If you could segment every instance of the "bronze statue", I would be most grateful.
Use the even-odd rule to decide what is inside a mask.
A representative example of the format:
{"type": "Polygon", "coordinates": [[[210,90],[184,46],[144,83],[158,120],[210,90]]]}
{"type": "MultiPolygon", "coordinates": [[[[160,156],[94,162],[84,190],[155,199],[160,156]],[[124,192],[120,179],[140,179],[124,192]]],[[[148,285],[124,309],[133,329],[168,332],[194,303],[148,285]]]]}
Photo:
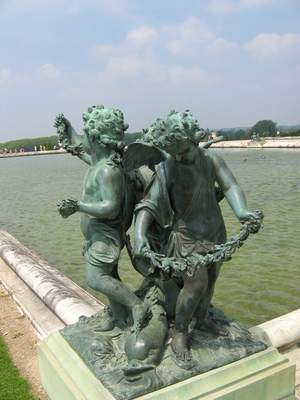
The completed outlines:
{"type": "Polygon", "coordinates": [[[84,133],[83,138],[79,137],[69,122],[62,114],[58,115],[55,122],[63,147],[90,165],[85,178],[82,200],[65,199],[58,206],[58,210],[64,219],[77,212],[81,212],[81,228],[86,240],[83,252],[86,260],[86,280],[90,287],[106,295],[109,299],[112,315],[110,320],[97,329],[105,331],[112,329],[116,326],[125,327],[130,313],[132,313],[133,323],[132,330],[138,332],[144,323],[149,307],[143,302],[120,280],[118,272],[118,263],[120,252],[126,241],[125,233],[130,225],[132,216],[126,210],[128,200],[125,176],[121,164],[121,156],[125,145],[121,142],[128,125],[124,123],[123,114],[120,110],[109,109],[99,105],[88,108],[87,112],[83,114],[84,126],[84,133]]]}
{"type": "Polygon", "coordinates": [[[218,184],[238,219],[242,222],[253,221],[252,233],[258,232],[261,224],[261,215],[248,210],[244,193],[230,170],[222,158],[209,150],[199,148],[198,143],[203,138],[205,133],[199,126],[198,122],[189,111],[181,112],[172,111],[163,118],[156,120],[144,134],[143,139],[172,155],[166,161],[157,166],[156,173],[147,189],[144,199],[136,208],[136,213],[134,255],[144,262],[147,257],[153,260],[153,254],[149,256],[149,250],[164,255],[162,262],[170,264],[172,281],[177,287],[178,297],[176,303],[174,328],[172,334],[172,348],[179,362],[188,364],[192,361],[188,349],[188,328],[193,316],[196,320],[195,328],[203,326],[217,334],[226,335],[226,331],[218,327],[212,319],[208,319],[208,309],[212,299],[214,288],[222,263],[222,257],[204,265],[204,256],[214,251],[214,246],[224,244],[226,240],[226,230],[216,194],[215,184],[218,184]],[[178,273],[172,264],[188,259],[188,264],[178,273]],[[152,234],[154,230],[161,233],[159,237],[152,234]]]}
{"type": "Polygon", "coordinates": [[[85,178],[82,200],[64,199],[57,208],[64,219],[77,212],[81,212],[81,228],[86,240],[84,248],[87,282],[93,288],[105,294],[109,300],[109,307],[90,317],[81,317],[78,323],[63,329],[61,333],[98,378],[118,399],[133,398],[236,360],[266,348],[262,342],[255,342],[247,330],[211,305],[214,287],[223,261],[229,260],[235,250],[241,246],[251,233],[256,233],[262,226],[263,212],[248,210],[244,193],[224,160],[207,148],[221,137],[198,146],[205,135],[198,122],[189,111],[181,112],[172,111],[163,118],[156,121],[143,131],[141,140],[132,144],[124,152],[124,133],[128,127],[120,110],[107,109],[99,105],[90,107],[83,116],[84,124],[83,138],[77,134],[63,114],[56,116],[55,124],[63,147],[90,165],[85,178]],[[142,286],[133,293],[119,278],[118,267],[120,251],[126,245],[134,268],[145,277],[142,286]],[[242,225],[240,233],[227,242],[225,226],[218,202],[225,197],[242,225]],[[132,222],[135,211],[134,250],[126,233],[132,222]]]}

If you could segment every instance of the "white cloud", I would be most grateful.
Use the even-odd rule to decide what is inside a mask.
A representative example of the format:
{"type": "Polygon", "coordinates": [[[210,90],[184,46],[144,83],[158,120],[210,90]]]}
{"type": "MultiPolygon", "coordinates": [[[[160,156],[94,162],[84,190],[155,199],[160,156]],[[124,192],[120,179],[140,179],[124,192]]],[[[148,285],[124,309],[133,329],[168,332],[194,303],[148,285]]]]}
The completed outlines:
{"type": "Polygon", "coordinates": [[[63,75],[57,67],[54,64],[48,63],[43,65],[35,71],[28,73],[18,71],[14,71],[7,68],[0,69],[0,85],[12,85],[20,87],[31,85],[41,81],[50,81],[52,82],[60,79],[63,75]]]}
{"type": "Polygon", "coordinates": [[[229,41],[221,37],[213,41],[210,46],[210,50],[211,50],[215,53],[226,53],[237,47],[237,43],[235,42],[229,41]]]}
{"type": "Polygon", "coordinates": [[[62,77],[62,73],[60,71],[54,64],[50,63],[47,63],[43,65],[35,72],[36,77],[48,80],[56,80],[61,78],[62,77]]]}
{"type": "Polygon", "coordinates": [[[158,39],[159,36],[157,31],[153,28],[145,26],[144,26],[128,31],[126,39],[130,42],[135,45],[145,45],[158,39]]]}
{"type": "Polygon", "coordinates": [[[132,49],[138,47],[142,47],[155,41],[159,37],[158,32],[153,28],[143,26],[129,31],[128,30],[126,37],[126,41],[117,45],[109,44],[108,43],[95,46],[92,50],[92,54],[97,57],[124,57],[126,54],[129,58],[132,51],[132,49]]]}
{"type": "Polygon", "coordinates": [[[186,45],[185,41],[181,39],[176,39],[178,40],[173,40],[168,43],[167,47],[170,52],[174,54],[183,54],[186,49],[186,45]]]}
{"type": "Polygon", "coordinates": [[[300,34],[296,34],[288,33],[281,35],[274,33],[269,34],[265,33],[261,33],[255,37],[249,42],[242,47],[253,56],[261,60],[279,57],[282,57],[288,54],[291,54],[296,51],[298,55],[300,51],[300,34]]]}
{"type": "Polygon", "coordinates": [[[104,44],[96,46],[92,49],[92,53],[93,55],[98,57],[107,56],[111,56],[116,54],[119,50],[119,48],[113,45],[109,44],[104,44]]]}
{"type": "Polygon", "coordinates": [[[124,77],[130,77],[135,78],[143,74],[153,74],[153,63],[148,59],[136,54],[131,54],[131,55],[112,57],[109,61],[107,67],[107,73],[112,76],[119,78],[124,77]]]}
{"type": "Polygon", "coordinates": [[[196,45],[207,43],[213,39],[213,35],[211,29],[207,23],[196,18],[192,16],[188,16],[183,23],[179,24],[174,24],[164,25],[161,30],[171,37],[168,43],[168,48],[171,53],[178,54],[191,51],[194,47],[196,45]]]}
{"type": "Polygon", "coordinates": [[[220,75],[198,67],[184,67],[180,65],[174,65],[168,66],[159,59],[148,54],[131,54],[127,55],[113,57],[108,61],[106,70],[104,74],[106,81],[111,81],[129,79],[133,79],[141,85],[141,86],[150,84],[150,86],[161,85],[161,87],[170,87],[173,85],[190,87],[193,85],[201,86],[214,85],[222,80],[220,75]]]}
{"type": "Polygon", "coordinates": [[[190,17],[180,25],[172,25],[164,26],[162,29],[170,35],[175,37],[167,42],[167,47],[170,53],[177,55],[194,55],[201,50],[201,54],[223,54],[237,47],[237,42],[229,41],[222,37],[214,38],[213,29],[204,22],[193,17],[190,17]]]}
{"type": "Polygon", "coordinates": [[[189,87],[191,85],[202,86],[213,85],[221,81],[220,76],[208,72],[203,69],[195,67],[196,68],[185,68],[181,66],[174,66],[169,69],[169,73],[172,84],[176,85],[189,87]]]}

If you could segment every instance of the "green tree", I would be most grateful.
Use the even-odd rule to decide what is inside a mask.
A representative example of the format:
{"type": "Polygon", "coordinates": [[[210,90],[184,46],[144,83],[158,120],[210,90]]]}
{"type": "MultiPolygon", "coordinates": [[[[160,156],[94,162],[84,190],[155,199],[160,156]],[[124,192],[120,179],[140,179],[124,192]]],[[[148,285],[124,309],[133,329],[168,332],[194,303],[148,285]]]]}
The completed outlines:
{"type": "Polygon", "coordinates": [[[136,132],[134,133],[126,133],[124,138],[124,142],[126,146],[127,146],[132,143],[136,141],[136,140],[141,138],[141,132],[136,132]]]}
{"type": "Polygon", "coordinates": [[[240,140],[245,139],[246,134],[245,130],[241,129],[237,130],[234,134],[234,139],[236,140],[240,140]]]}
{"type": "Polygon", "coordinates": [[[44,144],[44,145],[47,151],[48,150],[53,150],[53,146],[52,146],[50,141],[48,141],[48,142],[44,144]]]}
{"type": "Polygon", "coordinates": [[[259,134],[261,137],[272,136],[270,137],[276,136],[277,130],[277,123],[271,120],[260,120],[251,128],[247,135],[248,138],[252,138],[251,137],[253,133],[259,134]]]}

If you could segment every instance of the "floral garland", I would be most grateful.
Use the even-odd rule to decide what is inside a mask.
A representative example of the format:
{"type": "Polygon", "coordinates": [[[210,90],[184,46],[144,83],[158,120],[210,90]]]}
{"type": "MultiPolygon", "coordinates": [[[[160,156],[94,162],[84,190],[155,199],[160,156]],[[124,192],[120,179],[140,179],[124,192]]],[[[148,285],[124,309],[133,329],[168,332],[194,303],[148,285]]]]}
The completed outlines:
{"type": "Polygon", "coordinates": [[[74,145],[71,144],[67,135],[67,123],[66,118],[65,118],[63,113],[59,113],[56,117],[54,125],[57,129],[57,131],[62,148],[66,150],[73,155],[79,155],[84,153],[83,147],[81,143],[74,145]]]}
{"type": "Polygon", "coordinates": [[[210,264],[221,260],[228,261],[232,258],[232,254],[239,248],[242,246],[251,233],[257,233],[263,225],[263,220],[264,216],[262,211],[258,210],[254,210],[255,217],[251,217],[246,221],[242,225],[239,233],[236,235],[229,241],[223,244],[215,245],[213,250],[210,251],[205,255],[194,253],[184,258],[166,257],[162,254],[158,254],[145,247],[143,251],[143,256],[150,260],[150,268],[149,272],[150,274],[154,272],[157,267],[166,273],[170,273],[171,270],[178,272],[182,271],[186,271],[189,276],[194,276],[196,269],[209,266],[210,264]]]}

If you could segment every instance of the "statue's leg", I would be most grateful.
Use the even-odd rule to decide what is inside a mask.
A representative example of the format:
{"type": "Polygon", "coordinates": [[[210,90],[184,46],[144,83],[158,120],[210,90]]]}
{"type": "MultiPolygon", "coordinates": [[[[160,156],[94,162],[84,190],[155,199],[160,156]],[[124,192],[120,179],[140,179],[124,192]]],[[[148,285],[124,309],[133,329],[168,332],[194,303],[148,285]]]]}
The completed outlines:
{"type": "Polygon", "coordinates": [[[203,328],[215,334],[223,336],[227,336],[229,331],[219,326],[210,318],[208,318],[208,313],[209,307],[211,303],[214,291],[216,281],[218,277],[222,263],[220,260],[219,262],[211,264],[208,268],[208,284],[206,292],[201,301],[198,305],[195,311],[194,316],[196,319],[196,323],[194,327],[196,329],[201,329],[203,328]]]}
{"type": "Polygon", "coordinates": [[[169,319],[173,319],[175,318],[176,310],[176,305],[178,297],[180,292],[180,288],[179,287],[174,280],[175,279],[170,279],[166,281],[162,281],[162,288],[165,298],[165,310],[169,319]]]}
{"type": "MultiPolygon", "coordinates": [[[[104,324],[103,324],[94,330],[97,331],[107,331],[111,330],[116,326],[120,327],[122,329],[126,327],[128,318],[128,308],[120,302],[115,300],[114,298],[109,295],[107,295],[109,302],[112,317],[104,324]]],[[[111,273],[111,276],[117,280],[121,281],[121,280],[118,273],[118,267],[119,266],[115,265],[111,273]]]]}
{"type": "Polygon", "coordinates": [[[190,361],[190,355],[188,350],[187,339],[188,327],[195,310],[205,293],[207,288],[208,281],[207,268],[198,268],[193,277],[188,276],[186,272],[182,273],[184,285],[177,299],[175,321],[174,329],[172,335],[172,343],[171,345],[176,357],[184,361],[190,361]]]}
{"type": "Polygon", "coordinates": [[[94,266],[87,262],[86,265],[86,279],[89,286],[95,290],[99,291],[108,297],[112,310],[112,319],[107,325],[106,330],[113,329],[114,326],[125,326],[127,322],[127,310],[131,310],[133,318],[133,325],[132,329],[135,331],[139,331],[142,327],[147,316],[149,307],[143,302],[120,280],[116,271],[117,265],[110,265],[94,266]]]}

